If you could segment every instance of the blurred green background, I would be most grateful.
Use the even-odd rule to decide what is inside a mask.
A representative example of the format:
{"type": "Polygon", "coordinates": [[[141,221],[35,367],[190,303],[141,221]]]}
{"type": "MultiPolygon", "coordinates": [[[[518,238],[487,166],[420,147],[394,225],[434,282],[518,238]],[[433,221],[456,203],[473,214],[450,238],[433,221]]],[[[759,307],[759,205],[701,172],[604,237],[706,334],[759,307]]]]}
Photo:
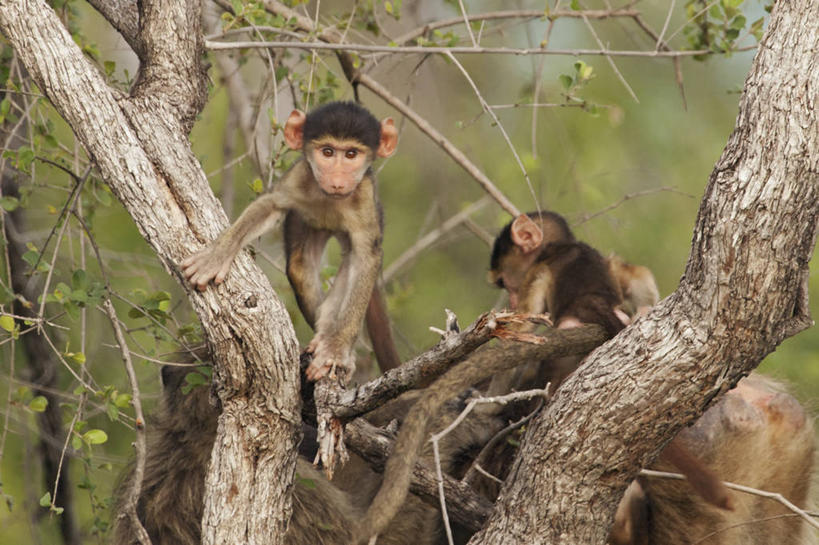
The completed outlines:
{"type": "MultiPolygon", "coordinates": [[[[657,58],[614,58],[614,63],[639,100],[634,100],[605,57],[582,56],[594,75],[577,94],[598,108],[596,114],[565,105],[560,75],[574,75],[577,57],[459,56],[489,105],[532,103],[535,75],[541,69],[539,102],[551,105],[535,109],[523,106],[496,110],[532,180],[529,188],[503,137],[456,66],[442,57],[398,56],[382,60],[371,74],[402,99],[411,96],[411,105],[468,156],[523,211],[541,206],[565,214],[579,237],[605,253],[613,252],[654,270],[662,297],[674,291],[687,261],[697,209],[709,175],[732,130],[742,85],[754,51],[700,60],[682,59],[685,105],[670,60],[657,58]]],[[[387,280],[388,302],[402,357],[412,357],[439,340],[429,327],[443,327],[446,307],[455,311],[462,326],[505,299],[485,281],[490,249],[475,231],[493,235],[511,218],[492,201],[471,217],[475,226],[454,228],[387,280]]],[[[423,235],[484,195],[476,182],[443,151],[379,99],[362,89],[362,100],[378,117],[393,115],[402,130],[398,154],[376,167],[386,220],[384,266],[385,270],[423,235]]],[[[5,400],[11,387],[13,404],[0,401],[0,413],[8,422],[1,468],[3,493],[14,503],[12,510],[0,506],[0,543],[60,543],[55,517],[37,505],[45,490],[38,465],[36,416],[27,406],[25,357],[0,330],[0,371],[5,379],[0,387],[0,400],[5,400]]],[[[117,292],[135,303],[160,290],[169,292],[168,327],[174,331],[196,320],[181,289],[164,270],[118,202],[105,207],[105,187],[83,196],[94,209],[92,228],[117,292]]],[[[95,525],[103,529],[110,515],[105,508],[118,473],[131,453],[132,431],[108,419],[104,399],[91,395],[87,427],[105,429],[110,439],[92,448],[88,463],[72,463],[72,479],[85,487],[75,493],[88,543],[102,539],[90,536],[95,525]]],[[[129,390],[107,318],[91,309],[84,337],[77,321],[61,315],[60,351],[82,351],[97,385],[129,390]]],[[[819,337],[812,328],[783,343],[761,366],[762,371],[789,381],[799,400],[816,411],[819,384],[819,337]]],[[[233,157],[223,157],[223,139],[228,97],[213,67],[211,97],[191,135],[193,147],[219,196],[224,165],[244,152],[237,148],[233,157]]],[[[35,188],[25,212],[31,240],[40,246],[54,223],[70,182],[58,169],[36,164],[35,188]]],[[[83,5],[73,4],[75,20],[98,48],[100,61],[117,61],[116,77],[134,76],[134,66],[122,40],[83,5]]],[[[115,302],[135,352],[161,359],[173,343],[158,339],[149,319],[129,317],[129,306],[121,300],[115,302]]],[[[593,22],[597,34],[612,49],[653,49],[654,45],[629,19],[593,22]]],[[[403,19],[382,21],[393,36],[426,20],[457,16],[457,3],[405,2],[403,19]]],[[[482,44],[537,47],[549,22],[536,20],[503,27],[482,37],[482,44]]],[[[548,42],[551,49],[598,48],[582,20],[559,19],[548,42]]],[[[303,345],[311,338],[280,268],[257,258],[287,306],[303,345]]],[[[255,196],[250,183],[258,176],[247,158],[235,162],[236,194],[234,218],[255,196]]],[[[147,412],[159,393],[158,365],[138,357],[136,363],[147,412]]],[[[78,230],[61,247],[56,280],[67,282],[79,259],[78,230]]],[[[637,4],[647,21],[657,29],[663,25],[668,7],[659,1],[637,4]]],[[[319,69],[336,71],[339,83],[334,98],[352,99],[333,55],[323,55],[319,69]]],[[[279,233],[266,236],[256,246],[280,265],[283,261],[279,233]]],[[[510,7],[506,2],[467,2],[470,14],[510,7]]],[[[60,383],[68,403],[76,403],[72,376],[61,368],[60,383]]],[[[666,37],[686,24],[682,6],[673,12],[666,37]]],[[[322,1],[322,14],[341,13],[350,4],[322,1]]],[[[52,114],[57,136],[73,146],[69,130],[52,114]]],[[[747,1],[748,21],[763,15],[761,2],[747,1]]],[[[100,272],[89,253],[87,273],[98,280],[100,272]]],[[[540,9],[544,4],[519,2],[514,8],[540,9]]],[[[684,44],[682,31],[670,41],[677,49],[684,44]]],[[[819,292],[819,278],[811,274],[811,292],[819,292]]],[[[253,60],[246,67],[251,72],[265,66],[253,60]]],[[[816,295],[811,298],[812,314],[819,314],[816,295]]],[[[328,275],[338,253],[330,251],[328,275]]]]}

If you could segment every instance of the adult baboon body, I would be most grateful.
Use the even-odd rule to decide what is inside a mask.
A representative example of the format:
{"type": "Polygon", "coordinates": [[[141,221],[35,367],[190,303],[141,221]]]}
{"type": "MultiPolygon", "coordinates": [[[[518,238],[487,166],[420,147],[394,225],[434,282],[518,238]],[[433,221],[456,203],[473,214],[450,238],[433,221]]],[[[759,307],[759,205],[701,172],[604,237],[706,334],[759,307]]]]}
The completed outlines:
{"type": "MultiPolygon", "coordinates": [[[[815,452],[813,423],[799,403],[774,381],[753,373],[703,415],[693,426],[682,431],[679,436],[685,445],[726,481],[780,494],[800,508],[808,506],[815,452]]],[[[614,545],[802,545],[816,542],[817,532],[775,500],[735,492],[733,511],[714,508],[692,492],[687,483],[663,478],[639,477],[637,485],[630,488],[621,504],[610,541],[614,545]]],[[[674,469],[659,460],[652,468],[669,471],[674,469]]]]}
{"type": "MultiPolygon", "coordinates": [[[[201,541],[201,525],[206,474],[215,437],[218,411],[210,405],[208,388],[196,387],[187,395],[179,390],[190,368],[163,367],[164,396],[148,427],[148,453],[142,489],[137,507],[140,520],[155,545],[198,545],[201,541]]],[[[338,469],[332,483],[308,461],[315,452],[314,439],[302,442],[301,455],[297,461],[293,495],[293,513],[285,542],[289,545],[350,545],[354,525],[363,515],[381,483],[381,476],[355,455],[343,468],[338,469]]],[[[440,513],[411,494],[396,518],[377,543],[384,545],[434,545],[439,539],[440,513]]],[[[445,472],[451,470],[463,451],[485,442],[504,425],[502,420],[476,415],[480,422],[467,421],[467,425],[451,435],[448,444],[442,445],[442,465],[445,472]]],[[[122,512],[123,492],[133,473],[132,467],[125,472],[116,497],[113,543],[120,545],[134,545],[138,542],[130,521],[122,512]]],[[[415,394],[410,393],[375,411],[370,418],[375,425],[384,425],[394,418],[400,419],[414,400],[415,394]]],[[[463,402],[451,405],[444,418],[452,419],[463,407],[463,402]]]]}

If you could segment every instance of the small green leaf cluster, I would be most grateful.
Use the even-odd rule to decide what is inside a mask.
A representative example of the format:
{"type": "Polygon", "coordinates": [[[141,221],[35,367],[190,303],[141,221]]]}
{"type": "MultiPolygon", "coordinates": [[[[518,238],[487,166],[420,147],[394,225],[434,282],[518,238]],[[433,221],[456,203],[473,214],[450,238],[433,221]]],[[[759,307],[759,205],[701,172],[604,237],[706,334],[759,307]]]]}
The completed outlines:
{"type": "Polygon", "coordinates": [[[75,320],[79,318],[80,314],[80,309],[95,305],[100,302],[105,291],[104,285],[100,282],[96,281],[91,281],[84,270],[78,269],[73,272],[70,286],[63,282],[58,282],[53,292],[46,295],[45,300],[46,303],[56,303],[61,304],[63,308],[70,318],[75,320]]]}
{"type": "Polygon", "coordinates": [[[147,317],[151,318],[160,324],[165,325],[170,317],[169,313],[171,298],[170,293],[162,290],[149,293],[142,289],[135,289],[130,292],[130,297],[137,306],[129,310],[128,315],[130,318],[137,319],[147,317]]]}
{"type": "MultiPolygon", "coordinates": [[[[688,50],[706,50],[716,53],[729,54],[735,50],[742,31],[746,29],[747,20],[740,8],[745,0],[719,0],[715,2],[708,2],[704,0],[688,0],[685,7],[689,22],[684,30],[688,43],[688,50]]],[[[764,18],[759,18],[747,27],[747,33],[760,40],[763,30],[764,18]]],[[[700,60],[706,59],[706,55],[699,55],[694,58],[700,60]]],[[[766,6],[766,10],[770,11],[770,6],[766,6]]]]}
{"type": "Polygon", "coordinates": [[[559,80],[563,89],[562,95],[567,103],[581,106],[583,110],[595,115],[599,113],[599,106],[578,95],[595,76],[593,67],[582,61],[578,61],[573,64],[574,72],[571,74],[560,74],[559,80]]]}

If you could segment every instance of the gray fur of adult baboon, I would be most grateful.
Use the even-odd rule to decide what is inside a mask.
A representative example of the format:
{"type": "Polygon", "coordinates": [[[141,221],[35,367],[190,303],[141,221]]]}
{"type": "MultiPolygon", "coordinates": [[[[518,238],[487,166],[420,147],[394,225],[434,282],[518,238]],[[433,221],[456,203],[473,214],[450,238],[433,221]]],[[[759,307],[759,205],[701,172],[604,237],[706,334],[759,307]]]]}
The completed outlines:
{"type": "MultiPolygon", "coordinates": [[[[201,541],[201,526],[206,473],[215,436],[218,411],[210,405],[208,388],[198,387],[184,395],[180,389],[189,368],[167,367],[163,368],[164,396],[148,427],[148,453],[142,489],[137,509],[139,517],[155,545],[198,545],[201,541]]],[[[332,483],[306,459],[301,455],[297,461],[293,498],[293,514],[285,541],[289,545],[350,545],[354,524],[362,518],[381,482],[381,476],[355,455],[336,475],[332,483]]],[[[395,520],[379,539],[379,545],[434,545],[440,537],[440,515],[437,509],[410,495],[395,520]]],[[[442,466],[446,472],[458,461],[462,450],[484,442],[504,424],[500,419],[493,423],[491,418],[480,417],[482,422],[460,428],[442,448],[442,466]]],[[[134,470],[131,466],[124,475],[115,495],[117,499],[112,542],[118,545],[135,545],[138,541],[128,518],[122,515],[122,497],[134,470]]],[[[383,425],[405,413],[416,397],[411,393],[372,413],[371,420],[377,425],[383,425]]],[[[302,455],[308,455],[310,447],[307,440],[302,445],[302,455]]],[[[460,411],[462,403],[452,410],[460,411]]]]}

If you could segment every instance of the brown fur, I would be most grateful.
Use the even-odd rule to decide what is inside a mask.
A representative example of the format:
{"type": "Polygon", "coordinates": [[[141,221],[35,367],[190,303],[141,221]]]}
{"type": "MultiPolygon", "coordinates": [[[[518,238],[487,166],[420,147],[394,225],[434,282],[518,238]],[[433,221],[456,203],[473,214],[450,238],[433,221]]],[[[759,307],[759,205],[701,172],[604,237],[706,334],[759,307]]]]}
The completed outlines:
{"type": "Polygon", "coordinates": [[[548,301],[548,306],[553,322],[559,326],[562,321],[568,318],[575,318],[585,324],[599,323],[612,337],[624,328],[624,324],[617,316],[614,311],[622,302],[619,292],[609,273],[605,262],[600,254],[590,246],[581,242],[561,242],[547,245],[541,252],[533,268],[536,272],[541,266],[546,268],[541,274],[551,276],[550,290],[544,293],[536,294],[548,301]]]}
{"type": "MultiPolygon", "coordinates": [[[[522,237],[515,237],[514,225],[522,216],[511,224],[508,236],[506,227],[496,241],[491,261],[493,268],[491,275],[502,280],[523,278],[522,283],[515,282],[520,302],[520,310],[526,312],[542,312],[548,309],[556,328],[575,327],[582,324],[600,324],[611,337],[624,328],[627,318],[622,310],[624,295],[635,312],[643,312],[659,299],[654,277],[646,267],[631,265],[614,255],[607,261],[588,244],[572,240],[559,240],[542,243],[536,232],[528,232],[522,237]],[[538,256],[533,260],[505,258],[504,250],[511,256],[523,255],[527,249],[538,256]],[[520,267],[518,271],[509,268],[520,267]]],[[[488,389],[489,395],[502,395],[512,389],[525,389],[544,386],[548,381],[555,389],[583,360],[579,357],[564,357],[527,366],[512,373],[501,374],[494,378],[488,389]]],[[[680,442],[675,440],[661,454],[686,476],[696,491],[714,505],[727,509],[732,508],[731,495],[717,476],[712,472],[680,442]]],[[[509,457],[507,453],[500,453],[500,473],[504,474],[509,457]]]]}
{"type": "Polygon", "coordinates": [[[269,193],[261,196],[248,206],[235,223],[207,247],[184,260],[181,264],[184,276],[200,290],[204,290],[212,279],[217,285],[224,281],[236,256],[245,245],[277,224],[286,211],[285,248],[287,256],[287,274],[301,311],[316,333],[305,351],[314,357],[306,371],[308,378],[316,381],[335,367],[354,368],[352,348],[366,314],[372,325],[370,331],[384,335],[373,342],[378,361],[383,367],[396,366],[397,357],[383,305],[376,305],[367,313],[382,259],[382,217],[375,186],[375,179],[370,166],[376,155],[386,157],[393,153],[397,144],[397,132],[390,118],[379,124],[371,114],[359,106],[348,103],[330,103],[306,115],[296,110],[289,117],[285,127],[285,138],[291,149],[304,150],[303,158],[288,171],[269,193]],[[333,285],[326,295],[322,291],[319,275],[320,261],[325,245],[331,236],[338,240],[344,257],[333,285]],[[329,157],[340,157],[352,153],[355,169],[343,162],[331,163],[329,157]]]}
{"type": "MultiPolygon", "coordinates": [[[[163,370],[164,393],[161,405],[148,424],[148,455],[142,490],[138,504],[138,514],[153,543],[159,545],[196,545],[200,543],[205,478],[216,431],[217,410],[209,404],[207,388],[198,387],[185,396],[179,389],[189,369],[166,366],[163,370]]],[[[289,545],[349,545],[353,538],[352,533],[380,485],[381,477],[355,455],[337,474],[332,483],[305,458],[300,456],[297,463],[293,495],[293,513],[285,543],[289,545]]],[[[384,545],[433,545],[439,538],[440,515],[437,510],[412,495],[401,505],[400,513],[380,537],[378,543],[384,545]]],[[[464,451],[484,442],[503,425],[502,421],[483,418],[479,421],[471,418],[442,444],[442,465],[445,472],[454,469],[464,451]]],[[[124,474],[115,496],[118,500],[116,506],[112,542],[118,545],[135,545],[138,541],[127,517],[122,516],[122,497],[134,470],[131,466],[124,474]]],[[[384,425],[394,418],[403,416],[418,395],[412,392],[369,415],[376,425],[384,425]]],[[[316,447],[305,438],[300,454],[310,457],[316,447]]],[[[446,410],[446,418],[452,419],[464,406],[462,401],[446,410]]]]}
{"type": "MultiPolygon", "coordinates": [[[[727,481],[781,494],[799,507],[808,507],[815,452],[813,424],[797,401],[772,380],[758,375],[751,375],[702,416],[695,425],[680,433],[679,440],[689,449],[696,452],[710,468],[727,481]]],[[[727,511],[715,508],[691,493],[685,482],[654,478],[640,477],[639,494],[630,489],[621,505],[609,543],[616,545],[780,545],[802,545],[815,542],[816,532],[798,518],[792,516],[778,517],[790,513],[775,500],[739,493],[734,494],[735,510],[727,511]],[[626,527],[632,528],[632,533],[621,532],[626,527]],[[641,516],[640,512],[648,512],[650,516],[641,516]]],[[[670,470],[660,461],[655,468],[670,470]]]]}
{"type": "Polygon", "coordinates": [[[622,309],[630,316],[640,315],[659,301],[659,294],[655,279],[650,269],[644,266],[627,263],[617,255],[612,254],[606,259],[611,276],[620,290],[622,298],[622,309]]]}

